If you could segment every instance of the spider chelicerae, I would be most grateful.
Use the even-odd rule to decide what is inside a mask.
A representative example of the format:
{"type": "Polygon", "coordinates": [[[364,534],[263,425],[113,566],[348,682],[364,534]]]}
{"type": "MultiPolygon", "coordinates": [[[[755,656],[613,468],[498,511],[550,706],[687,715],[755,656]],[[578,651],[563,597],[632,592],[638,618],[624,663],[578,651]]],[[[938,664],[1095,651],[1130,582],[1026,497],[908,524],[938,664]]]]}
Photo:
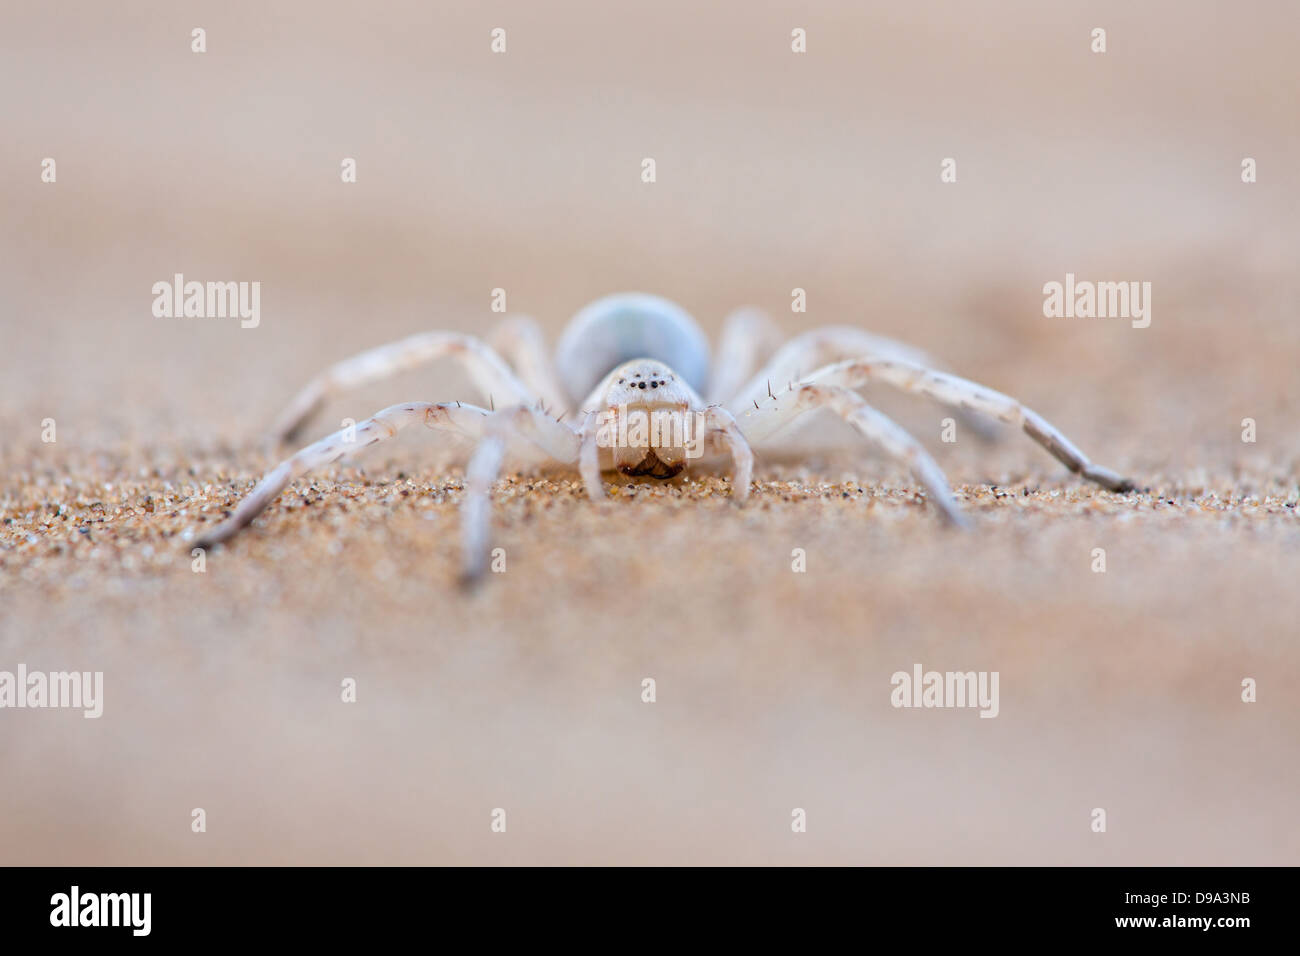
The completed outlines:
{"type": "Polygon", "coordinates": [[[937,368],[935,361],[919,349],[851,327],[826,326],[782,342],[772,321],[756,310],[740,310],[727,318],[713,365],[707,338],[684,309],[660,297],[628,292],[600,299],[580,311],[564,329],[552,358],[538,324],[524,316],[506,319],[486,341],[471,335],[439,331],[423,333],[358,354],[326,369],[296,395],[272,429],[278,441],[293,441],[326,398],[445,356],[459,361],[488,402],[487,408],[459,402],[397,404],[301,449],[264,476],[228,519],[196,541],[204,549],[227,540],[247,525],[296,478],[418,423],[469,438],[476,444],[467,466],[462,516],[463,572],[472,581],[485,571],[489,552],[490,492],[508,451],[533,464],[552,462],[576,467],[592,501],[606,495],[601,472],[615,469],[635,479],[664,480],[680,474],[691,459],[727,454],[733,463],[732,496],[743,504],[750,492],[754,449],[768,446],[781,431],[816,408],[830,408],[887,456],[906,464],[945,520],[956,525],[967,524],[936,461],[909,433],[864,400],[855,390],[872,382],[925,395],[980,423],[980,415],[1016,425],[1073,471],[1115,492],[1132,490],[1132,484],[1113,471],[1094,464],[1054,426],[1015,399],[937,368]]]}

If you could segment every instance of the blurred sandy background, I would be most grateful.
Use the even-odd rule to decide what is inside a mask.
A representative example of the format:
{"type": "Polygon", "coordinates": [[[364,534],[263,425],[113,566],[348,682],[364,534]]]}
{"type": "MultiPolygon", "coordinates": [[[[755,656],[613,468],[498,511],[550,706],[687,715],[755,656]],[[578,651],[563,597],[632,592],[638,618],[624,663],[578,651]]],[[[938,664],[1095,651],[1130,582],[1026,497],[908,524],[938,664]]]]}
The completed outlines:
{"type": "MultiPolygon", "coordinates": [[[[0,5],[0,590],[0,669],[104,670],[106,714],[0,710],[0,863],[1297,863],[1298,416],[1299,10],[1293,2],[933,3],[65,3],[0,5]],[[590,504],[565,480],[502,486],[496,532],[510,569],[472,597],[454,588],[459,473],[424,430],[305,483],[195,575],[181,534],[218,515],[270,462],[257,439],[283,403],[316,369],[351,352],[428,327],[487,332],[493,287],[554,332],[586,301],[620,289],[655,291],[685,305],[712,335],[736,305],[766,307],[790,330],[851,322],[928,347],[963,373],[1023,399],[1147,493],[1115,497],[1076,482],[1023,436],[940,445],[935,408],[883,398],[933,449],[977,523],[971,535],[946,534],[903,474],[863,453],[761,461],[754,504],[738,511],[709,477],[590,504]],[[937,670],[999,670],[1002,715],[891,709],[889,675],[918,663],[937,670]],[[150,285],[173,275],[262,283],[262,324],[153,318],[150,285]],[[1153,282],[1153,322],[1043,318],[1041,286],[1070,271],[1082,278],[1153,282]],[[1239,702],[1242,677],[1259,680],[1259,703],[1239,702]],[[808,290],[808,314],[790,314],[791,288],[808,290]],[[359,182],[339,183],[342,157],[357,158],[359,182]],[[491,808],[508,810],[508,834],[489,832],[491,808]],[[939,163],[956,157],[959,182],[940,185],[939,163]],[[1107,808],[1109,832],[1089,832],[1091,808],[1107,808]],[[342,678],[358,679],[358,703],[339,703],[342,678]],[[508,53],[489,52],[490,29],[507,29],[508,53]],[[790,833],[791,808],[808,810],[808,833],[790,833]],[[807,29],[808,53],[790,53],[791,28],[807,29]],[[1107,28],[1109,52],[1089,52],[1094,26],[1107,28]],[[207,810],[208,833],[190,833],[191,808],[207,810]],[[1258,160],[1259,182],[1239,181],[1244,156],[1258,160]],[[658,703],[640,703],[642,678],[657,679],[658,703]],[[657,159],[658,183],[639,182],[644,156],[657,159]],[[207,54],[189,52],[194,26],[207,29],[207,54]],[[807,549],[808,573],[790,573],[793,547],[807,549]],[[58,184],[39,181],[45,156],[57,159],[58,184]],[[1107,549],[1108,573],[1090,573],[1094,547],[1107,549]],[[58,443],[40,443],[42,419],[57,420],[58,443]],[[1240,442],[1244,417],[1258,421],[1258,443],[1240,442]]],[[[367,389],[330,405],[315,431],[400,400],[474,398],[441,367],[367,389]]]]}

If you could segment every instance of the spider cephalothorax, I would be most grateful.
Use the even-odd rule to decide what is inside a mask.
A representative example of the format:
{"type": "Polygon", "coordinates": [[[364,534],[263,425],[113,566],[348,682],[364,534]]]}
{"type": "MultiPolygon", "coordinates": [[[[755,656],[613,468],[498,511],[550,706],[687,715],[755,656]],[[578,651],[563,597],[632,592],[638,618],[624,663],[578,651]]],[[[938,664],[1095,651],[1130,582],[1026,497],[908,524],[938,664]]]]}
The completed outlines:
{"type": "Polygon", "coordinates": [[[499,475],[507,449],[578,468],[589,496],[596,501],[606,493],[600,472],[614,469],[632,478],[667,479],[681,474],[692,459],[723,452],[733,461],[732,496],[742,503],[749,495],[753,461],[751,445],[765,446],[781,430],[818,407],[832,409],[881,451],[907,465],[947,521],[966,523],[937,464],[918,442],[854,391],[871,382],[925,395],[957,410],[1016,424],[1073,471],[1113,491],[1131,490],[1130,482],[1092,462],[1055,427],[1013,398],[940,370],[924,352],[852,327],[823,327],[781,343],[770,320],[752,310],[736,311],[725,323],[716,360],[710,364],[708,341],[685,310],[667,300],[644,294],[620,294],[596,301],[577,314],[561,336],[552,360],[536,323],[522,316],[504,321],[488,342],[461,333],[429,332],[374,349],[332,366],[301,390],[278,420],[274,436],[283,441],[297,434],[328,396],[444,356],[459,360],[487,400],[488,408],[462,403],[407,403],[386,408],[372,418],[307,446],[267,474],[226,521],[198,540],[199,547],[223,542],[254,519],[293,479],[414,423],[470,436],[477,444],[468,464],[462,523],[466,574],[472,578],[485,570],[488,545],[490,488],[499,475]]]}
{"type": "Polygon", "coordinates": [[[613,369],[595,392],[602,397],[591,404],[602,408],[597,425],[597,446],[611,448],[614,467],[627,476],[666,479],[674,477],[684,470],[688,458],[701,457],[707,432],[706,417],[699,394],[683,381],[664,363],[649,359],[635,359],[613,369]]]}

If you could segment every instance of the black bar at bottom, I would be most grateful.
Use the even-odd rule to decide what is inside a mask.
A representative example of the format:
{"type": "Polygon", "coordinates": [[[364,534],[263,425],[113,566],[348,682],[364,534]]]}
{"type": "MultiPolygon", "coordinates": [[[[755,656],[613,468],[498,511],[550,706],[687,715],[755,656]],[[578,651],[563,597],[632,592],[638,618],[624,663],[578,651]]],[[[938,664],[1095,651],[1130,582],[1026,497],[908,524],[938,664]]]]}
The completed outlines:
{"type": "Polygon", "coordinates": [[[1253,868],[1085,869],[1022,868],[808,869],[798,871],[668,869],[575,870],[546,872],[395,868],[0,868],[0,925],[7,943],[19,941],[97,943],[111,938],[214,943],[285,939],[297,944],[400,941],[416,931],[432,943],[462,936],[494,942],[513,929],[537,945],[598,934],[608,943],[663,945],[690,935],[760,936],[765,943],[784,937],[806,940],[842,930],[865,942],[890,927],[923,942],[1099,938],[1184,943],[1198,937],[1228,945],[1247,939],[1294,938],[1289,929],[1294,870],[1253,868]]]}

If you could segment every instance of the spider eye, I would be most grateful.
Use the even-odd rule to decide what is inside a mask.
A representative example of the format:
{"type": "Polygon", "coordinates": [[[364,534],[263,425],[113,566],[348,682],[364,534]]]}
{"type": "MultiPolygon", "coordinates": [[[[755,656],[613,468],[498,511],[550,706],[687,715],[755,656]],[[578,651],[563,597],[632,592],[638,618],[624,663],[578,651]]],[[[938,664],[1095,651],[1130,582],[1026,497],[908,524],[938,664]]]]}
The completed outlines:
{"type": "Polygon", "coordinates": [[[650,383],[650,387],[653,389],[657,389],[658,388],[660,383],[656,381],[650,383]]]}

